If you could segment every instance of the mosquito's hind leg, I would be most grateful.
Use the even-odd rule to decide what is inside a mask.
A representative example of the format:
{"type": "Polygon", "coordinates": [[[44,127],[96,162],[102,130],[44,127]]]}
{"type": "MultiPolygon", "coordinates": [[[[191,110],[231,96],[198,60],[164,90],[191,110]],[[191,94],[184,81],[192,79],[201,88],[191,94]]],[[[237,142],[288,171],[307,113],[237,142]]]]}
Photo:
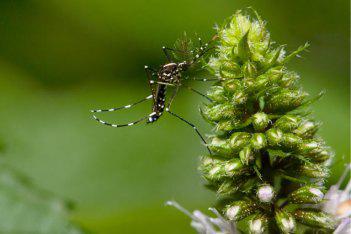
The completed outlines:
{"type": "Polygon", "coordinates": [[[212,153],[208,146],[207,147],[207,143],[206,141],[195,125],[191,123],[185,119],[178,115],[172,112],[171,112],[169,108],[165,108],[167,109],[165,110],[173,116],[184,122],[193,128],[197,134],[201,139],[204,144],[205,144],[208,151],[212,156],[212,153]]]}
{"type": "Polygon", "coordinates": [[[100,123],[108,126],[117,128],[119,127],[123,127],[132,126],[139,123],[140,122],[148,118],[150,116],[147,116],[133,122],[128,123],[124,124],[116,124],[107,122],[98,118],[94,115],[93,116],[93,117],[96,121],[100,123]]]}
{"type": "Polygon", "coordinates": [[[201,139],[206,146],[210,154],[212,154],[212,153],[208,146],[206,141],[199,131],[195,125],[186,120],[180,116],[170,111],[170,108],[173,101],[179,89],[179,86],[177,86],[177,87],[174,91],[170,100],[165,110],[165,111],[169,113],[173,116],[179,119],[187,124],[193,128],[201,139]]]}
{"type": "Polygon", "coordinates": [[[184,85],[187,89],[205,98],[211,102],[213,102],[213,100],[211,98],[204,94],[199,91],[198,91],[191,87],[187,85],[184,85]]]}
{"type": "Polygon", "coordinates": [[[153,98],[153,95],[150,95],[134,103],[127,105],[119,107],[107,109],[100,109],[92,110],[90,111],[94,113],[99,112],[110,112],[119,110],[123,109],[127,109],[132,107],[145,101],[149,100],[153,98]]]}

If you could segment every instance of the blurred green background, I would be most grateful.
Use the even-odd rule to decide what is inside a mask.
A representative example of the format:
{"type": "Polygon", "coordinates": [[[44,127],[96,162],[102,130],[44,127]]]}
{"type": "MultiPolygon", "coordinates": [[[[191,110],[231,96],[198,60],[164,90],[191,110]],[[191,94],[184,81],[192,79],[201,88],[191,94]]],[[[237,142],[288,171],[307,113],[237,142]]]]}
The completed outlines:
{"type": "MultiPolygon", "coordinates": [[[[0,136],[6,144],[5,158],[8,164],[29,176],[37,186],[74,202],[76,206],[71,218],[90,231],[98,233],[195,233],[190,227],[188,218],[172,208],[163,206],[165,201],[174,199],[191,210],[198,208],[204,210],[216,200],[214,194],[206,190],[196,169],[198,156],[207,151],[190,127],[166,114],[157,124],[117,129],[105,127],[92,121],[88,109],[117,106],[130,103],[149,94],[143,65],[157,66],[165,61],[161,49],[162,45],[172,46],[175,40],[185,31],[191,36],[197,34],[208,40],[214,33],[213,26],[240,9],[251,6],[257,10],[267,21],[273,40],[286,45],[291,51],[306,41],[311,42],[310,52],[291,63],[290,68],[299,72],[305,89],[313,95],[324,89],[328,92],[321,101],[314,105],[314,116],[325,123],[320,133],[337,154],[329,183],[335,182],[349,160],[350,136],[349,30],[349,1],[305,0],[286,1],[276,0],[257,1],[201,0],[151,0],[147,1],[89,0],[0,0],[0,7],[0,118],[0,136]]],[[[197,124],[204,133],[211,129],[200,117],[197,109],[203,100],[184,89],[174,103],[174,111],[197,124]]],[[[103,115],[106,120],[121,122],[135,119],[149,112],[149,103],[131,110],[103,115]]],[[[200,90],[207,89],[203,84],[193,83],[200,90]]]]}

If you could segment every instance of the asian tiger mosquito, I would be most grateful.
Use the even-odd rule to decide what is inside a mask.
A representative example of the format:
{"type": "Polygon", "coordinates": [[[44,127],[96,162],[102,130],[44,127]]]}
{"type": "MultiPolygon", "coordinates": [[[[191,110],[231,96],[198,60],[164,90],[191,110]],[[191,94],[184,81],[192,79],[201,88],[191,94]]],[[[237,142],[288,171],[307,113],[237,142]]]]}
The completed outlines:
{"type": "MultiPolygon", "coordinates": [[[[167,63],[163,65],[157,70],[155,70],[147,66],[144,67],[148,80],[151,91],[151,95],[136,102],[128,105],[115,108],[91,110],[92,113],[101,112],[110,112],[130,108],[150,99],[153,101],[152,108],[152,113],[142,118],[132,122],[124,124],[117,124],[109,123],[100,119],[93,115],[94,119],[102,124],[113,127],[123,127],[135,125],[147,119],[146,123],[153,123],[159,119],[165,111],[192,127],[196,132],[206,146],[210,154],[212,154],[210,149],[208,147],[206,141],[199,131],[196,126],[182,117],[170,111],[172,103],[179,90],[180,86],[184,86],[190,90],[206,98],[210,101],[212,101],[210,98],[189,86],[182,84],[182,73],[186,71],[210,50],[209,43],[203,44],[199,37],[199,47],[194,51],[190,51],[190,52],[193,57],[187,61],[177,62],[173,61],[170,52],[177,53],[188,53],[189,51],[184,51],[166,47],[161,47],[167,59],[167,63]],[[166,93],[168,85],[175,88],[168,103],[166,103],[166,93]],[[152,80],[153,76],[156,76],[157,80],[152,80]]],[[[191,80],[204,81],[219,81],[219,79],[202,79],[194,78],[191,80]]],[[[215,35],[210,42],[216,39],[215,35]]]]}

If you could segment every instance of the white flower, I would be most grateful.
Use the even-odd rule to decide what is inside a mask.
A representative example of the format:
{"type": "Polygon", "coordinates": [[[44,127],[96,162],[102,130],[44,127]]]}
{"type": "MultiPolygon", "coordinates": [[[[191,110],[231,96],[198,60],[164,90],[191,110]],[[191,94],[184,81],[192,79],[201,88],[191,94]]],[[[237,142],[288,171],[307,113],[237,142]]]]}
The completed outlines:
{"type": "Polygon", "coordinates": [[[240,207],[238,206],[231,206],[233,207],[228,208],[226,212],[226,216],[231,220],[235,220],[237,215],[239,212],[240,211],[240,207]]]}
{"type": "Polygon", "coordinates": [[[290,233],[294,231],[296,227],[296,225],[293,219],[292,218],[292,217],[287,218],[289,219],[283,218],[282,221],[281,219],[282,225],[284,229],[287,233],[290,233]]]}
{"type": "Polygon", "coordinates": [[[251,232],[251,233],[256,234],[260,234],[264,232],[264,228],[262,224],[262,221],[260,219],[256,219],[254,220],[250,220],[249,224],[249,228],[251,232]]]}
{"type": "Polygon", "coordinates": [[[324,196],[323,192],[319,189],[315,188],[311,188],[310,187],[309,192],[313,194],[319,198],[322,199],[324,196]]]}
{"type": "Polygon", "coordinates": [[[265,203],[271,202],[274,197],[274,192],[273,187],[272,187],[269,185],[264,185],[259,188],[257,192],[257,196],[261,202],[267,202],[265,203]]]}
{"type": "Polygon", "coordinates": [[[343,174],[335,185],[331,186],[327,192],[324,197],[325,202],[322,205],[322,210],[327,213],[333,215],[335,219],[339,221],[339,224],[337,228],[334,232],[334,234],[350,234],[351,232],[351,179],[348,183],[344,190],[340,189],[341,184],[345,180],[346,176],[350,174],[351,164],[349,164],[343,174]]]}
{"type": "Polygon", "coordinates": [[[191,225],[198,233],[199,234],[239,234],[239,233],[236,229],[235,224],[232,222],[228,221],[221,216],[217,210],[213,208],[209,208],[209,210],[215,214],[217,218],[213,218],[208,216],[197,210],[196,210],[192,213],[191,213],[182,207],[177,203],[174,201],[169,201],[165,204],[176,208],[181,211],[192,219],[191,224],[191,225]]]}

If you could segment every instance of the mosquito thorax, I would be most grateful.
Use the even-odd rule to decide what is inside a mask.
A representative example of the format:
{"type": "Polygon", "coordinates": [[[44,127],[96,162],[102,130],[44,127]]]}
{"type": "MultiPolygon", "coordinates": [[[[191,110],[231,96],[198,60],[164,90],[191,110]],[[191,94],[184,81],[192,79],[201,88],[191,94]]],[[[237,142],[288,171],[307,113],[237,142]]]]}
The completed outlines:
{"type": "Polygon", "coordinates": [[[180,71],[184,71],[188,69],[189,65],[190,64],[186,61],[184,61],[178,64],[178,70],[180,71]]]}
{"type": "Polygon", "coordinates": [[[179,64],[173,63],[168,63],[164,65],[163,66],[163,70],[166,71],[171,71],[176,69],[178,65],[179,64]]]}

